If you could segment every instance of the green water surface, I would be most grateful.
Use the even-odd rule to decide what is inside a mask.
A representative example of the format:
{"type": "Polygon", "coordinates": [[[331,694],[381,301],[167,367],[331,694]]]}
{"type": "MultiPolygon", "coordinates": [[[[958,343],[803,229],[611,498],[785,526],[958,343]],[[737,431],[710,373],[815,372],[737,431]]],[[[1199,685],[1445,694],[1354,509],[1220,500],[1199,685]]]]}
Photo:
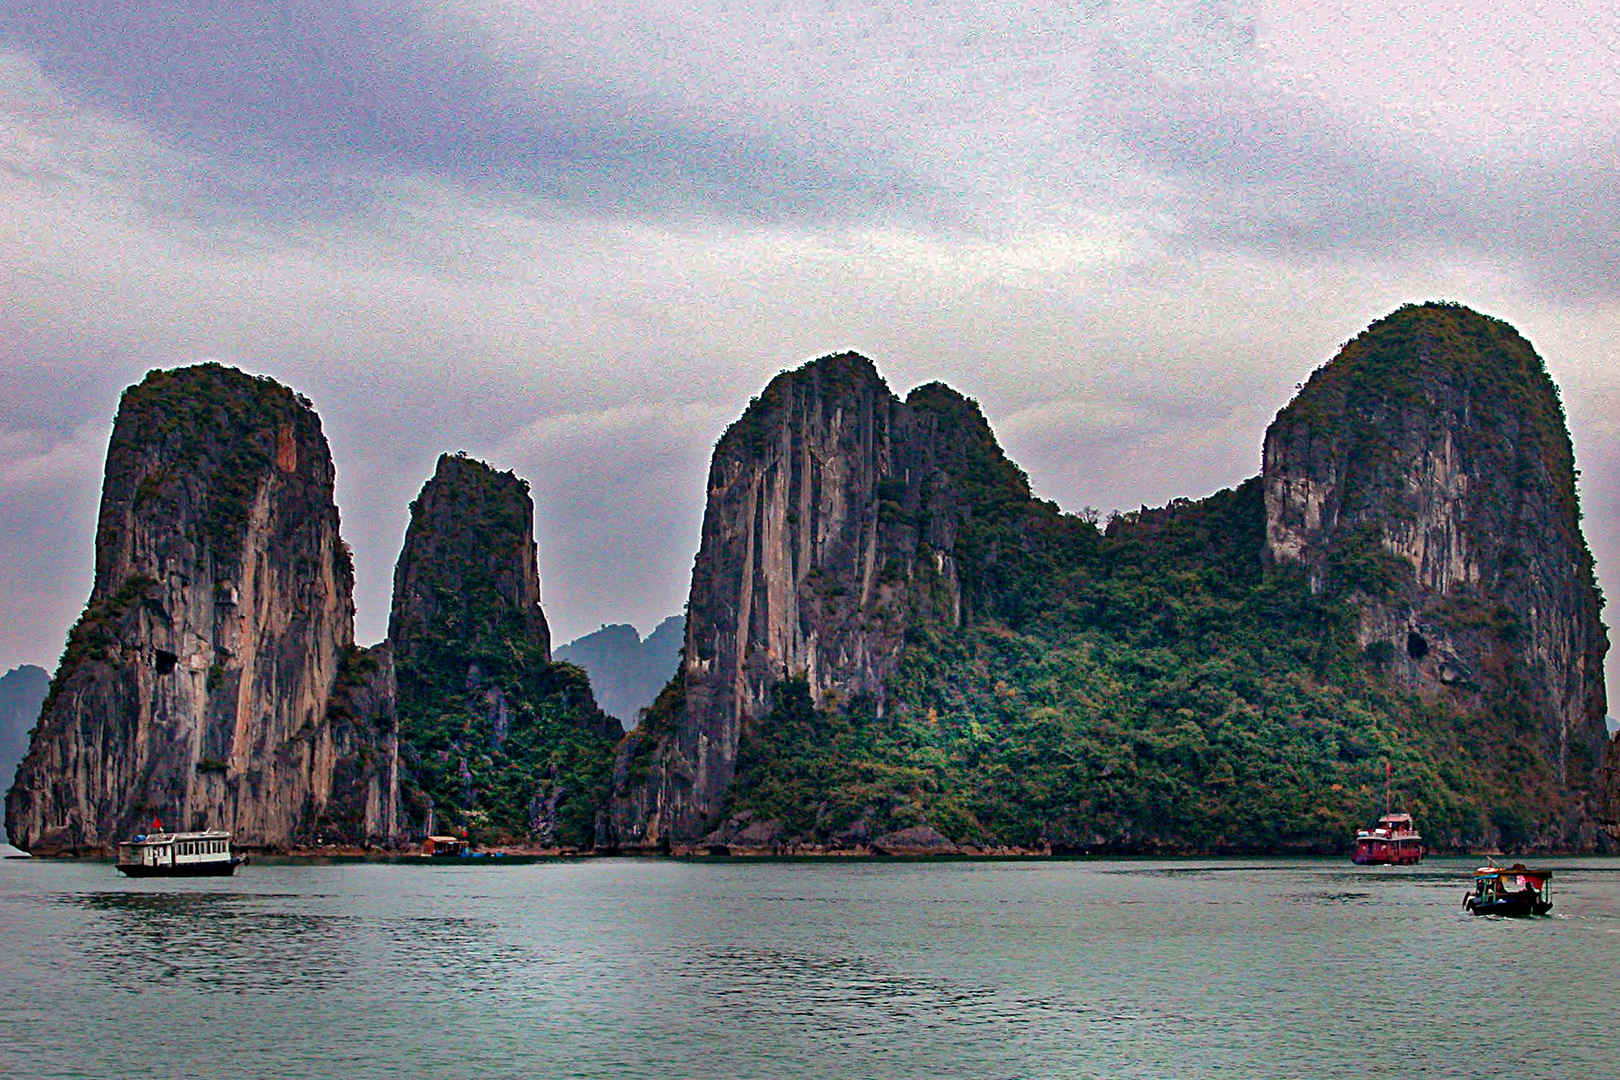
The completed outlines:
{"type": "Polygon", "coordinates": [[[124,880],[106,862],[0,861],[0,1075],[20,1077],[636,1077],[704,1080],[818,1078],[1587,1077],[1620,1076],[1620,858],[1553,858],[1555,915],[1525,922],[1470,917],[1459,906],[1474,860],[1432,859],[1415,868],[1359,868],[1338,860],[1072,860],[984,862],[582,860],[497,864],[252,864],[228,880],[124,880]]]}

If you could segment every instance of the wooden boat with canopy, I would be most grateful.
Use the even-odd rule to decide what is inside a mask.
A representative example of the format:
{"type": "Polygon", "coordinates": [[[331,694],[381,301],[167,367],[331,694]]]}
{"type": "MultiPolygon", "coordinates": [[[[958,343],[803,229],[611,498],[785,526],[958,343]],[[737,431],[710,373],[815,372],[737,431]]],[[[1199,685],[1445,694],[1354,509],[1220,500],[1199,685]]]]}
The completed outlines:
{"type": "Polygon", "coordinates": [[[1545,914],[1551,909],[1550,888],[1551,871],[1527,869],[1523,863],[1516,863],[1507,869],[1491,865],[1475,870],[1473,890],[1465,895],[1464,908],[1475,915],[1494,915],[1510,917],[1522,917],[1545,914]]]}

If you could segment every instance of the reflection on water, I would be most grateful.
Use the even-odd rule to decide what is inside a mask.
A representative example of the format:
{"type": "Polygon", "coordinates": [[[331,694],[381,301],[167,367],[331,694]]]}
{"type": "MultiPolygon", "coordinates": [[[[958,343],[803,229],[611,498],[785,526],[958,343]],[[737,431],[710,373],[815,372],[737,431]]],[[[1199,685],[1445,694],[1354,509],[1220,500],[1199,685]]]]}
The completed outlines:
{"type": "Polygon", "coordinates": [[[81,947],[86,967],[118,990],[141,992],[157,980],[181,980],[221,990],[278,992],[310,990],[334,985],[331,967],[310,967],[297,961],[315,948],[343,951],[352,947],[344,930],[331,919],[317,915],[257,910],[258,905],[244,897],[215,893],[153,893],[111,892],[82,894],[63,898],[63,902],[107,917],[87,919],[82,925],[81,947]]]}
{"type": "Polygon", "coordinates": [[[680,970],[680,977],[695,980],[725,1015],[733,1018],[770,1017],[783,1013],[816,1017],[837,1024],[849,1039],[860,1039],[907,1021],[928,1025],[947,1015],[960,1027],[984,1022],[1016,1026],[1031,1023],[1030,1002],[1002,998],[995,990],[903,975],[862,957],[836,957],[766,950],[709,952],[693,958],[680,970]]]}
{"type": "Polygon", "coordinates": [[[1459,1045],[1513,1047],[1517,1076],[1605,1076],[1613,1061],[1608,1015],[1620,992],[1620,860],[1590,860],[1556,869],[1558,918],[1524,922],[1475,919],[1457,907],[1470,861],[1446,859],[1393,871],[1319,860],[832,864],[604,860],[452,869],[377,864],[257,865],[221,882],[125,882],[107,864],[0,863],[0,1075],[28,1076],[553,1077],[761,1078],[954,1077],[1316,1077],[1353,1069],[1359,1077],[1473,1076],[1459,1045]],[[1504,1009],[1494,995],[1470,993],[1483,957],[1537,994],[1504,1009]],[[1397,1007],[1400,1024],[1367,1023],[1397,1007]]]}
{"type": "Polygon", "coordinates": [[[1293,895],[1292,899],[1302,902],[1313,903],[1319,902],[1349,904],[1358,903],[1370,903],[1373,899],[1373,894],[1365,892],[1313,892],[1293,895]]]}
{"type": "Polygon", "coordinates": [[[162,893],[106,892],[69,895],[60,901],[106,915],[83,923],[82,951],[88,970],[106,979],[111,988],[136,992],[150,989],[155,980],[177,980],[216,990],[276,994],[335,989],[360,977],[402,985],[450,980],[461,994],[501,989],[524,960],[521,950],[500,947],[489,940],[488,928],[467,917],[419,915],[394,919],[312,913],[295,909],[306,898],[295,894],[162,893]]]}

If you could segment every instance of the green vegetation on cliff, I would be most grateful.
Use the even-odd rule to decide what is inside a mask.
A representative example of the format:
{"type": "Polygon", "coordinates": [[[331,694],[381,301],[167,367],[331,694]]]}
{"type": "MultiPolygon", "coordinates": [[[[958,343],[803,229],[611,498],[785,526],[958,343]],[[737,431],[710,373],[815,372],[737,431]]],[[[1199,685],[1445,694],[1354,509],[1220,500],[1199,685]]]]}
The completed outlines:
{"type": "MultiPolygon", "coordinates": [[[[955,626],[930,598],[949,590],[930,560],[919,558],[909,583],[910,619],[898,669],[886,682],[883,706],[871,698],[813,700],[804,674],[776,685],[769,713],[745,726],[726,813],[781,822],[784,837],[834,844],[926,823],[962,843],[1051,846],[1061,850],[1340,850],[1383,809],[1386,762],[1397,794],[1436,847],[1556,845],[1568,822],[1556,765],[1537,744],[1538,717],[1513,654],[1515,617],[1486,591],[1461,589],[1433,608],[1440,624],[1487,635],[1480,686],[1466,679],[1427,690],[1390,677],[1396,645],[1358,643],[1358,618],[1368,600],[1413,591],[1413,564],[1388,550],[1373,524],[1348,530],[1331,552],[1326,591],[1314,591],[1305,567],[1265,564],[1267,506],[1261,477],[1209,497],[1118,516],[1105,531],[1031,497],[1026,477],[1001,452],[972,402],[939,385],[914,390],[907,404],[936,423],[958,519],[953,551],[964,618],[955,626]]],[[[1570,440],[1542,361],[1508,325],[1444,304],[1406,307],[1355,340],[1277,420],[1352,439],[1356,477],[1346,500],[1384,500],[1378,512],[1399,520],[1399,483],[1386,433],[1414,398],[1453,400],[1428,386],[1453,387],[1478,426],[1456,421],[1462,454],[1501,454],[1525,474],[1515,482],[1550,486],[1567,515],[1554,537],[1581,551],[1570,440]]],[[[1596,766],[1586,747],[1570,744],[1570,775],[1585,776],[1596,766]]]]}
{"type": "Polygon", "coordinates": [[[134,574],[126,579],[115,593],[98,599],[93,597],[70,630],[41,711],[48,713],[64,688],[65,680],[84,663],[106,663],[115,660],[121,646],[118,634],[119,625],[126,615],[144,600],[157,583],[154,579],[141,574],[134,574]]]}
{"type": "Polygon", "coordinates": [[[532,839],[585,848],[593,842],[595,812],[605,799],[611,780],[612,741],[602,736],[587,677],[575,665],[550,662],[512,638],[492,637],[472,644],[434,632],[419,640],[411,661],[398,666],[398,714],[411,774],[438,814],[438,827],[464,830],[477,841],[532,839]]]}
{"type": "MultiPolygon", "coordinates": [[[[1074,518],[1053,526],[1092,532],[1091,554],[1069,562],[1036,550],[997,571],[1016,591],[1017,627],[999,611],[964,627],[914,626],[883,717],[867,698],[813,708],[802,678],[779,685],[771,712],[744,739],[731,809],[782,822],[788,833],[828,843],[863,818],[873,833],[927,823],[962,842],[1098,850],[1339,850],[1382,809],[1385,762],[1434,843],[1459,846],[1494,833],[1510,846],[1556,827],[1541,809],[1555,780],[1511,713],[1473,713],[1394,688],[1354,641],[1354,613],[1340,600],[1313,594],[1296,568],[1263,570],[1255,553],[1263,523],[1259,481],[1195,502],[1182,502],[1116,525],[1105,538],[1074,518]]],[[[1087,546],[1075,537],[1065,556],[1087,546]]]]}
{"type": "Polygon", "coordinates": [[[533,562],[532,509],[523,480],[460,456],[446,457],[415,503],[398,574],[390,636],[394,643],[400,730],[411,775],[437,814],[437,828],[459,828],[478,841],[523,839],[585,848],[593,842],[595,816],[609,789],[615,722],[597,709],[585,672],[571,664],[551,662],[533,562]]]}
{"type": "Polygon", "coordinates": [[[146,475],[135,492],[135,510],[197,521],[197,541],[206,543],[218,561],[236,560],[260,486],[278,463],[289,471],[296,467],[298,440],[318,436],[319,422],[308,399],[270,378],[250,375],[214,362],[168,370],[155,370],[124,393],[119,414],[128,421],[115,430],[110,457],[125,449],[158,455],[165,463],[162,471],[146,475]],[[185,514],[182,507],[199,492],[206,499],[200,515],[185,514]]]}

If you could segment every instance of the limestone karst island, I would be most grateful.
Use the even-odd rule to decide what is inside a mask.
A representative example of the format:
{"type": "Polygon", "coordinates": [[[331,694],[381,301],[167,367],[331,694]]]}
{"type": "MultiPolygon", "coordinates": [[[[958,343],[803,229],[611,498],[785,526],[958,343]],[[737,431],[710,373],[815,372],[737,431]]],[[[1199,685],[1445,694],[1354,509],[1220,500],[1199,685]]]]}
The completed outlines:
{"type": "Polygon", "coordinates": [[[528,484],[462,455],[445,455],[415,501],[397,566],[386,641],[354,642],[353,571],[333,495],[334,466],[316,413],[293,389],[214,364],[154,372],[123,394],[107,454],[90,599],[68,639],[5,803],[10,842],[37,854],[105,852],[158,816],[180,828],[228,830],[248,850],[401,849],[434,832],[530,850],[809,853],[1347,852],[1358,827],[1379,816],[1389,778],[1435,850],[1589,851],[1620,835],[1616,743],[1606,742],[1603,664],[1608,642],[1576,494],[1577,470],[1557,391],[1534,349],[1509,325],[1453,304],[1408,305],[1369,327],[1314,373],[1264,434],[1262,473],[1226,491],[1096,520],[1037,499],[973,401],[936,382],[897,396],[867,357],[831,354],[774,378],[715,445],[687,609],[683,653],[631,732],[602,710],[584,669],[556,658],[542,611],[528,484]]]}

